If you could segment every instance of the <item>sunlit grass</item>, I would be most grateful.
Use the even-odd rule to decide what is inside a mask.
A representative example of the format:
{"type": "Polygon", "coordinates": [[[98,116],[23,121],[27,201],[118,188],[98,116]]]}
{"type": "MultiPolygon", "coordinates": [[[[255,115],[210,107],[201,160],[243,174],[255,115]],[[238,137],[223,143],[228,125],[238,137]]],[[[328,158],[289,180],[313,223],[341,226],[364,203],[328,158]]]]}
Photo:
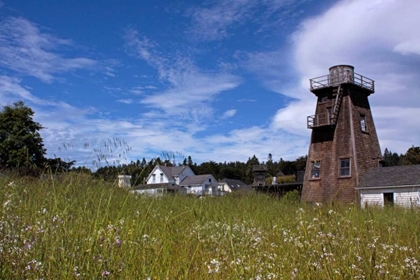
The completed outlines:
{"type": "Polygon", "coordinates": [[[361,210],[354,206],[310,206],[291,203],[263,195],[208,197],[202,199],[186,196],[167,196],[156,198],[137,196],[102,181],[94,180],[87,176],[74,175],[55,180],[40,181],[4,177],[0,178],[0,276],[4,279],[212,279],[418,279],[420,275],[419,254],[420,219],[418,209],[404,209],[394,208],[361,210]]]}

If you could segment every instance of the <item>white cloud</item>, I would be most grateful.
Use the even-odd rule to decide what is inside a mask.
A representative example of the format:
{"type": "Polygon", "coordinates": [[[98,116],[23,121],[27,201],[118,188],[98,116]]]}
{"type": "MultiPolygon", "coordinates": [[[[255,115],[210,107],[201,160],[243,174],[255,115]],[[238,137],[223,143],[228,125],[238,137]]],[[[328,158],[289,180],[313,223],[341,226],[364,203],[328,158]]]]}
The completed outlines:
{"type": "Polygon", "coordinates": [[[414,40],[410,40],[402,42],[395,46],[393,50],[396,52],[398,52],[405,55],[414,54],[420,55],[420,40],[418,39],[412,39],[414,40]]]}
{"type": "Polygon", "coordinates": [[[319,16],[304,21],[293,36],[294,44],[295,72],[301,80],[294,88],[284,88],[283,91],[299,97],[299,101],[293,102],[286,108],[280,109],[274,119],[273,126],[279,126],[293,133],[305,134],[306,124],[306,117],[302,114],[313,115],[315,108],[315,97],[307,90],[309,78],[328,74],[328,67],[339,64],[349,64],[355,66],[355,71],[375,80],[376,93],[370,97],[370,102],[382,148],[387,147],[396,152],[404,152],[412,145],[419,145],[420,133],[420,123],[412,120],[418,119],[420,104],[420,97],[418,89],[420,88],[420,44],[420,35],[414,26],[420,26],[420,18],[418,14],[420,6],[417,0],[400,1],[396,0],[382,0],[370,1],[357,0],[353,1],[341,1],[319,16]]]}
{"type": "Polygon", "coordinates": [[[242,81],[239,77],[226,73],[219,73],[200,71],[187,56],[175,55],[170,59],[165,58],[160,55],[157,50],[158,45],[147,38],[139,35],[137,31],[133,29],[128,29],[125,36],[128,53],[143,60],[156,69],[161,80],[167,83],[167,88],[158,92],[154,92],[144,97],[141,103],[153,108],[163,110],[169,117],[174,115],[197,122],[204,118],[211,116],[212,109],[210,103],[214,97],[222,92],[236,88],[242,81]]]}
{"type": "Polygon", "coordinates": [[[23,100],[27,100],[35,104],[42,104],[46,105],[52,103],[41,99],[33,95],[26,89],[20,85],[20,79],[10,77],[6,76],[0,76],[0,92],[1,100],[2,104],[15,102],[18,99],[23,100]]]}
{"type": "Polygon", "coordinates": [[[237,110],[235,109],[232,109],[225,111],[222,116],[221,118],[224,119],[230,118],[234,116],[236,114],[237,110]]]}
{"type": "Polygon", "coordinates": [[[272,129],[264,127],[253,126],[248,128],[240,129],[235,129],[224,135],[213,135],[204,139],[204,144],[203,149],[208,153],[207,157],[217,162],[222,162],[228,159],[232,159],[246,161],[249,156],[256,155],[262,161],[266,159],[270,152],[277,161],[281,157],[289,160],[293,160],[305,154],[308,146],[308,142],[306,138],[290,134],[280,129],[272,129]]]}
{"type": "Polygon", "coordinates": [[[126,104],[130,104],[134,101],[131,99],[120,99],[118,100],[117,101],[117,102],[126,104]]]}
{"type": "Polygon", "coordinates": [[[25,75],[33,76],[43,81],[48,83],[55,79],[53,74],[94,67],[98,62],[94,60],[84,57],[66,58],[55,51],[61,46],[71,46],[72,42],[69,40],[60,39],[46,33],[42,32],[38,26],[25,19],[21,18],[9,17],[0,22],[0,52],[3,56],[0,60],[0,66],[4,67],[25,75]]]}

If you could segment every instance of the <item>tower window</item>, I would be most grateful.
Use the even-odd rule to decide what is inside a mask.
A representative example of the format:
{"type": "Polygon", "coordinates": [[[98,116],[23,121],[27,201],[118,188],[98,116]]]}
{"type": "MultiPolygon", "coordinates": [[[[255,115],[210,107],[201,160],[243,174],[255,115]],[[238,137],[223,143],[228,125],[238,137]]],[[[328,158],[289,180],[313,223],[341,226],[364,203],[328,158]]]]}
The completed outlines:
{"type": "Polygon", "coordinates": [[[324,96],[320,97],[320,103],[327,102],[328,100],[328,96],[324,96]]]}
{"type": "Polygon", "coordinates": [[[346,159],[341,159],[340,162],[340,177],[346,177],[350,176],[350,159],[348,158],[346,159]]]}
{"type": "Polygon", "coordinates": [[[320,178],[320,171],[321,165],[321,161],[312,161],[311,164],[311,179],[320,178]]]}
{"type": "Polygon", "coordinates": [[[363,132],[367,132],[366,118],[365,115],[360,115],[360,123],[361,129],[363,132]]]}
{"type": "Polygon", "coordinates": [[[327,107],[327,112],[328,124],[332,124],[333,115],[332,112],[332,107],[327,107]]]}

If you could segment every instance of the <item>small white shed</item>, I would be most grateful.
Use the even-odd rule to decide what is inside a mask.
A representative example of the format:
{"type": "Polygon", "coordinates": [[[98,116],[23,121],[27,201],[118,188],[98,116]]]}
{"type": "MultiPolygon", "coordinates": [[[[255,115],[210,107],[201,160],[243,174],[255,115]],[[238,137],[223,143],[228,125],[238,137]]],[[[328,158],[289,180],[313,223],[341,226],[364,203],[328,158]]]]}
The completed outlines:
{"type": "Polygon", "coordinates": [[[364,208],[368,206],[375,206],[396,205],[404,207],[420,207],[420,165],[410,165],[406,166],[381,167],[370,169],[363,177],[357,189],[359,193],[360,203],[361,207],[364,208]]]}

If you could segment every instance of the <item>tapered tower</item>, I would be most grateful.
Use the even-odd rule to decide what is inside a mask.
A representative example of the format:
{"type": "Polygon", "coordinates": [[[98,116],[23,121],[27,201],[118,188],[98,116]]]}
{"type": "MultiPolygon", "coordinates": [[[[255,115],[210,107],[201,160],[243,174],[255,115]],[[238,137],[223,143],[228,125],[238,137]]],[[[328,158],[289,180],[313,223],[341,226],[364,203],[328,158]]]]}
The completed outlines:
{"type": "Polygon", "coordinates": [[[307,117],[307,126],[312,132],[302,194],[302,200],[308,202],[328,202],[332,201],[347,202],[357,201],[357,194],[355,188],[366,171],[373,167],[378,167],[381,159],[381,152],[368,99],[369,95],[374,93],[374,81],[354,72],[354,67],[349,65],[338,65],[330,68],[328,75],[310,79],[310,90],[317,98],[317,102],[315,114],[307,117]]]}

